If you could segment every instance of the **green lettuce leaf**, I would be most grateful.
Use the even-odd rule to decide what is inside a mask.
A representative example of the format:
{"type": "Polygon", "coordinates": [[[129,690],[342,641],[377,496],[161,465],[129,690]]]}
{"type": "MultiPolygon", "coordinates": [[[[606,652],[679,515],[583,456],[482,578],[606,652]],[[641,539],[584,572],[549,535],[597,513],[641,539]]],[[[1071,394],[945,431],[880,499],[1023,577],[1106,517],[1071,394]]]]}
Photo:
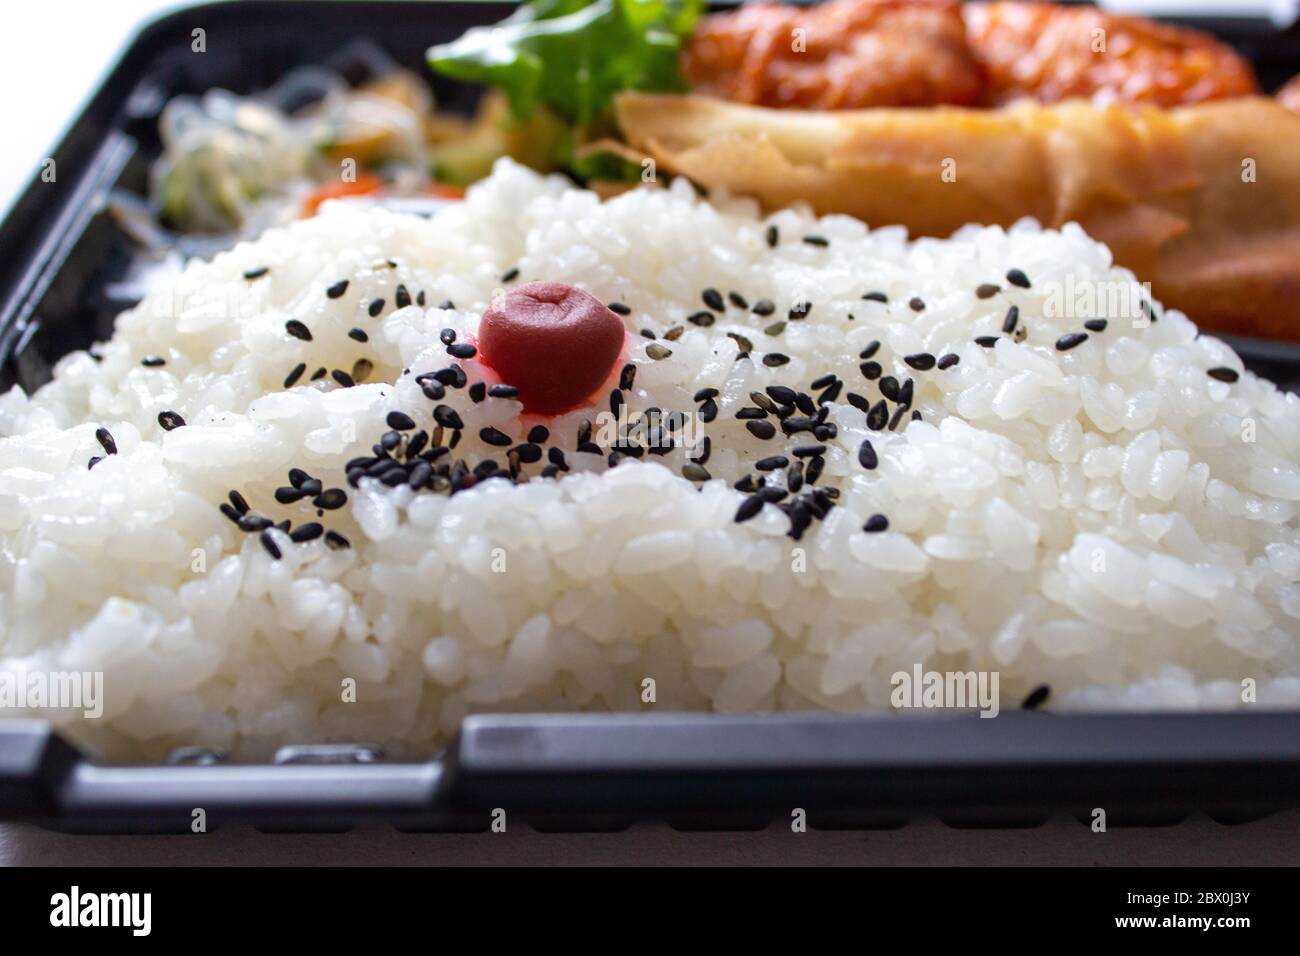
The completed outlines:
{"type": "Polygon", "coordinates": [[[503,21],[493,26],[473,28],[456,41],[432,47],[427,54],[432,70],[455,79],[495,86],[504,91],[515,119],[525,120],[542,106],[581,130],[607,122],[614,95],[624,89],[665,92],[685,90],[678,53],[702,9],[702,0],[532,0],[503,21]]]}

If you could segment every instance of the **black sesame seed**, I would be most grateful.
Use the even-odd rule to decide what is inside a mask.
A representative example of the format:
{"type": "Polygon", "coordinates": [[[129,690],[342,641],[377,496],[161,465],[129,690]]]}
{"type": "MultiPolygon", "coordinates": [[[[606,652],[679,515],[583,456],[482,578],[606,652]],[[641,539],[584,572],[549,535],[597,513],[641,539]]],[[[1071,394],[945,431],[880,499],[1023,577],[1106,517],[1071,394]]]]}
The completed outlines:
{"type": "Polygon", "coordinates": [[[824,248],[829,246],[829,240],[823,236],[817,235],[810,235],[803,237],[802,241],[807,244],[824,248]]]}
{"type": "Polygon", "coordinates": [[[108,455],[117,454],[118,451],[115,440],[107,428],[99,427],[95,433],[95,437],[108,455]]]}
{"type": "Polygon", "coordinates": [[[755,314],[761,316],[767,316],[772,315],[775,311],[775,304],[769,299],[765,298],[761,298],[753,304],[751,311],[755,314]]]}
{"type": "Polygon", "coordinates": [[[749,305],[747,301],[741,293],[733,290],[728,292],[727,298],[732,305],[740,309],[748,309],[749,305]]]}
{"type": "Polygon", "coordinates": [[[810,382],[810,388],[813,390],[820,390],[835,382],[837,378],[834,373],[827,373],[810,382]]]}
{"type": "Polygon", "coordinates": [[[1031,287],[1030,281],[1025,273],[1021,269],[1013,268],[1006,273],[1006,279],[1009,284],[1022,288],[1027,289],[1031,287]]]}
{"type": "Polygon", "coordinates": [[[861,296],[861,300],[883,303],[888,303],[888,297],[884,292],[878,291],[871,291],[861,296]]]}
{"type": "Polygon", "coordinates": [[[433,416],[436,423],[444,427],[455,430],[463,429],[464,425],[463,421],[456,410],[446,405],[437,405],[433,411],[433,416]]]}
{"type": "Polygon", "coordinates": [[[545,425],[536,425],[531,428],[527,435],[528,442],[536,444],[543,444],[550,438],[550,431],[545,425]]]}
{"type": "Polygon", "coordinates": [[[413,489],[418,491],[430,484],[433,476],[433,467],[431,463],[420,459],[411,469],[408,478],[408,483],[413,489]]]}
{"type": "Polygon", "coordinates": [[[878,457],[873,445],[869,439],[864,439],[858,451],[858,460],[861,466],[868,470],[874,470],[878,464],[878,457]]]}
{"type": "Polygon", "coordinates": [[[912,297],[908,304],[910,309],[915,312],[921,312],[926,308],[926,304],[922,298],[918,297],[912,297]]]}
{"type": "Polygon", "coordinates": [[[378,317],[382,311],[385,305],[385,300],[382,298],[375,298],[370,303],[367,310],[370,317],[378,317]]]}
{"type": "Polygon", "coordinates": [[[760,420],[766,418],[768,414],[767,410],[760,407],[747,406],[739,409],[736,413],[735,417],[740,420],[760,420]]]}
{"type": "Polygon", "coordinates": [[[674,326],[664,333],[663,338],[667,341],[676,341],[685,333],[685,326],[674,326]]]}
{"type": "Polygon", "coordinates": [[[711,474],[702,466],[693,462],[689,462],[682,466],[681,472],[684,478],[692,481],[699,482],[711,480],[711,474]]]}
{"type": "Polygon", "coordinates": [[[462,359],[468,359],[474,357],[477,353],[476,347],[467,343],[456,343],[447,347],[446,351],[455,358],[462,359]]]}
{"type": "Polygon", "coordinates": [[[764,354],[762,361],[763,365],[769,367],[780,367],[788,364],[790,360],[788,356],[782,353],[774,352],[764,354]]]}
{"type": "Polygon", "coordinates": [[[616,314],[622,316],[626,316],[631,314],[632,310],[629,306],[621,302],[616,301],[608,303],[607,307],[616,314]]]}
{"type": "Polygon", "coordinates": [[[1045,684],[1037,686],[1026,696],[1021,705],[1023,709],[1030,710],[1036,709],[1046,702],[1050,695],[1051,691],[1050,685],[1045,684]]]}
{"type": "Polygon", "coordinates": [[[455,329],[451,328],[443,328],[439,334],[440,341],[446,346],[449,346],[456,341],[457,333],[455,329]]]}
{"type": "Polygon", "coordinates": [[[1019,320],[1019,307],[1013,304],[1007,311],[1002,327],[1003,334],[1010,334],[1015,331],[1019,320]]]}
{"type": "Polygon", "coordinates": [[[909,355],[904,358],[905,363],[914,369],[921,371],[925,371],[934,368],[936,361],[935,357],[930,353],[922,352],[909,355]]]}
{"type": "Polygon", "coordinates": [[[538,444],[531,442],[518,444],[512,451],[517,455],[518,461],[524,464],[531,464],[541,460],[543,453],[538,444]]]}
{"type": "Polygon", "coordinates": [[[365,358],[359,358],[353,365],[350,376],[354,383],[365,381],[373,369],[373,363],[369,360],[365,358]]]}
{"type": "Polygon", "coordinates": [[[753,436],[762,440],[767,440],[773,438],[776,433],[776,428],[770,421],[751,420],[746,422],[746,428],[753,436]]]}
{"type": "Polygon", "coordinates": [[[861,374],[869,381],[878,379],[881,375],[883,370],[881,364],[875,361],[865,361],[859,366],[861,374]]]}
{"type": "Polygon", "coordinates": [[[699,411],[702,422],[706,423],[710,423],[717,417],[718,411],[718,406],[714,398],[708,398],[700,404],[699,411]]]}
{"type": "Polygon", "coordinates": [[[504,283],[512,282],[519,276],[520,272],[519,267],[511,267],[504,272],[500,277],[500,281],[504,283]]]}
{"type": "Polygon", "coordinates": [[[773,471],[785,468],[789,465],[789,459],[782,455],[776,455],[763,458],[756,462],[755,469],[761,472],[773,471]]]}
{"type": "Polygon", "coordinates": [[[246,500],[242,494],[236,490],[229,490],[228,495],[229,502],[239,516],[249,513],[250,508],[246,500]]]}
{"type": "Polygon", "coordinates": [[[884,376],[878,383],[879,390],[883,396],[891,401],[899,401],[900,389],[898,380],[892,376],[884,376]]]}
{"type": "Polygon", "coordinates": [[[960,356],[955,353],[947,353],[938,359],[936,363],[936,367],[941,370],[945,370],[958,364],[960,360],[960,356]]]}
{"type": "Polygon", "coordinates": [[[325,510],[335,510],[342,507],[347,502],[347,495],[342,489],[332,488],[323,491],[313,499],[312,504],[316,507],[325,510]]]}
{"type": "Polygon", "coordinates": [[[325,378],[329,371],[324,367],[320,367],[311,375],[311,381],[315,381],[325,378]]]}
{"type": "Polygon", "coordinates": [[[764,333],[769,336],[778,336],[785,330],[787,322],[783,320],[782,321],[778,321],[764,328],[764,333]]]}
{"type": "Polygon", "coordinates": [[[869,533],[877,533],[882,532],[888,529],[889,525],[887,517],[882,514],[875,514],[868,518],[863,527],[863,531],[869,533]]]}
{"type": "Polygon", "coordinates": [[[871,404],[869,400],[860,394],[853,392],[846,393],[846,401],[852,406],[865,414],[870,411],[871,404]]]}
{"type": "Polygon", "coordinates": [[[454,310],[455,308],[454,301],[447,299],[441,302],[438,307],[441,310],[454,310]]]}
{"type": "Polygon", "coordinates": [[[307,496],[301,489],[290,486],[282,486],[277,488],[274,494],[276,501],[281,504],[290,504],[298,501],[307,496]]]}
{"type": "MultiPolygon", "coordinates": [[[[818,409],[811,397],[805,393],[800,392],[796,394],[794,401],[799,410],[810,416],[818,416],[818,409]]],[[[818,421],[824,420],[819,417],[818,421]]]]}
{"type": "Polygon", "coordinates": [[[779,242],[779,231],[777,225],[773,224],[767,227],[765,234],[765,239],[768,246],[772,248],[776,247],[779,242]]]}
{"type": "Polygon", "coordinates": [[[1085,329],[1091,332],[1103,332],[1107,328],[1108,322],[1104,319],[1092,319],[1084,321],[1083,325],[1085,329]]]}
{"type": "Polygon", "coordinates": [[[242,532],[253,533],[262,531],[275,526],[270,518],[255,514],[250,513],[241,515],[236,523],[242,532]]]}
{"type": "Polygon", "coordinates": [[[645,350],[648,357],[655,361],[660,361],[669,357],[673,354],[670,349],[657,343],[652,343],[647,345],[645,350]]]}
{"type": "Polygon", "coordinates": [[[344,295],[349,285],[349,280],[343,279],[333,284],[326,289],[326,296],[331,299],[336,299],[344,295]]]}
{"type": "Polygon", "coordinates": [[[393,410],[388,413],[386,417],[386,422],[389,428],[398,431],[406,431],[414,429],[416,425],[415,421],[407,414],[399,410],[393,410]]]}
{"type": "Polygon", "coordinates": [[[340,369],[335,369],[330,372],[331,377],[341,386],[347,388],[355,385],[355,381],[352,376],[340,369]]]}
{"type": "Polygon", "coordinates": [[[1056,349],[1060,351],[1066,351],[1074,348],[1086,341],[1088,337],[1087,333],[1077,332],[1065,334],[1058,339],[1055,345],[1056,349]]]}
{"type": "Polygon", "coordinates": [[[293,387],[305,372],[306,368],[305,363],[298,363],[284,379],[283,388],[288,389],[293,387]]]}
{"type": "Polygon", "coordinates": [[[445,397],[446,391],[445,387],[441,384],[435,381],[426,381],[421,383],[421,390],[425,397],[433,401],[438,401],[445,397]]]}
{"type": "Polygon", "coordinates": [[[892,431],[896,430],[907,410],[906,405],[899,405],[891,417],[888,423],[888,429],[892,431]]]}
{"type": "Polygon", "coordinates": [[[512,444],[512,439],[507,435],[494,427],[488,426],[479,430],[479,436],[481,440],[490,445],[501,447],[505,447],[512,444]]]}
{"type": "Polygon", "coordinates": [[[290,335],[303,341],[311,342],[313,338],[311,331],[304,323],[297,319],[290,319],[285,324],[286,332],[290,335]]]}
{"type": "Polygon", "coordinates": [[[159,413],[157,417],[158,424],[166,431],[170,431],[185,425],[186,423],[182,416],[174,411],[166,410],[159,413]]]}
{"type": "Polygon", "coordinates": [[[742,523],[756,516],[761,510],[765,502],[762,496],[754,494],[745,499],[738,508],[733,519],[737,523],[742,523]]]}
{"type": "Polygon", "coordinates": [[[875,404],[867,414],[866,419],[866,423],[869,428],[874,431],[879,431],[885,428],[888,422],[888,409],[885,401],[881,400],[875,404]]]}
{"type": "Polygon", "coordinates": [[[1226,367],[1216,367],[1207,370],[1207,375],[1218,381],[1231,384],[1237,382],[1239,378],[1239,373],[1233,369],[1226,367]]]}
{"type": "Polygon", "coordinates": [[[394,296],[395,306],[398,308],[403,308],[411,305],[412,300],[408,290],[403,284],[399,284],[395,290],[394,296]]]}
{"type": "Polygon", "coordinates": [[[247,280],[253,280],[265,276],[269,271],[269,267],[263,266],[249,269],[243,272],[243,277],[247,280]]]}
{"type": "Polygon", "coordinates": [[[778,487],[770,486],[764,486],[759,488],[756,492],[765,502],[772,503],[777,503],[784,499],[788,494],[787,490],[778,487]]]}
{"type": "Polygon", "coordinates": [[[914,391],[914,383],[912,379],[906,379],[900,389],[896,400],[905,407],[909,407],[912,403],[914,391]]]}
{"type": "Polygon", "coordinates": [[[625,404],[625,400],[621,390],[617,388],[610,391],[609,400],[609,406],[611,414],[617,419],[621,411],[625,404]]]}
{"type": "Polygon", "coordinates": [[[708,311],[699,311],[688,316],[687,321],[697,326],[704,327],[712,326],[716,320],[714,314],[708,311]]]}
{"type": "Polygon", "coordinates": [[[979,345],[986,348],[993,348],[996,344],[999,338],[999,336],[994,335],[978,336],[974,340],[975,344],[979,345]]]}
{"type": "Polygon", "coordinates": [[[149,367],[151,368],[164,366],[167,363],[164,357],[151,355],[143,358],[141,364],[145,367],[149,367]]]}
{"type": "Polygon", "coordinates": [[[346,549],[351,547],[350,541],[344,536],[332,530],[325,532],[325,539],[327,546],[334,550],[346,549]]]}
{"type": "Polygon", "coordinates": [[[480,381],[471,385],[468,390],[468,394],[471,400],[476,404],[482,402],[486,396],[486,383],[480,381]]]}
{"type": "Polygon", "coordinates": [[[349,338],[362,343],[368,342],[368,334],[363,330],[359,328],[352,328],[347,334],[349,338]]]}
{"type": "Polygon", "coordinates": [[[505,398],[515,398],[518,394],[518,388],[507,384],[497,384],[489,387],[487,393],[490,397],[505,398]]]}
{"type": "Polygon", "coordinates": [[[260,540],[263,546],[273,559],[277,560],[281,559],[282,554],[271,533],[269,530],[263,530],[260,536],[260,540]]]}
{"type": "Polygon", "coordinates": [[[724,311],[726,307],[721,293],[715,288],[710,287],[703,290],[701,297],[705,305],[710,309],[716,312],[724,311]]]}
{"type": "Polygon", "coordinates": [[[422,289],[417,293],[416,300],[416,304],[421,307],[424,307],[426,303],[426,294],[422,289]]]}
{"type": "Polygon", "coordinates": [[[787,318],[792,321],[804,320],[812,310],[813,304],[807,301],[802,301],[792,305],[788,312],[787,318]]]}
{"type": "Polygon", "coordinates": [[[797,398],[797,394],[795,390],[787,386],[779,385],[771,385],[766,387],[765,391],[771,398],[782,405],[793,405],[797,398]]]}
{"type": "Polygon", "coordinates": [[[837,401],[842,390],[844,383],[838,379],[834,379],[822,392],[817,398],[817,404],[823,406],[833,402],[837,401]]]}
{"type": "Polygon", "coordinates": [[[322,524],[315,522],[310,522],[298,526],[291,531],[289,535],[291,540],[296,543],[306,543],[322,536],[324,530],[322,524]]]}

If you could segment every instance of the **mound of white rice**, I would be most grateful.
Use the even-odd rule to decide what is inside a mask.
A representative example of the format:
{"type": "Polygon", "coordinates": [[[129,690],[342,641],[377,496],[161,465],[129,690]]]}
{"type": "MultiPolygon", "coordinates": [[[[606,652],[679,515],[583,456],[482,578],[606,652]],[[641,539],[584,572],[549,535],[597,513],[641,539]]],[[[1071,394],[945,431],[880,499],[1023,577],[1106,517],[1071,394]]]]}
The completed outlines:
{"type": "MultiPolygon", "coordinates": [[[[188,269],[120,318],[111,342],[61,361],[53,381],[30,398],[15,388],[0,404],[0,671],[103,671],[104,717],[58,716],[75,735],[114,755],[157,755],[178,744],[216,745],[254,758],[288,742],[360,740],[418,752],[434,749],[469,711],[599,709],[887,709],[895,671],[999,671],[1004,710],[1044,683],[1054,707],[1187,708],[1239,706],[1245,678],[1256,682],[1258,706],[1300,707],[1300,401],[1246,372],[1226,383],[1239,358],[1174,311],[1149,324],[1118,316],[1080,345],[1059,351],[1056,341],[1102,313],[1064,315],[1049,299],[1063,288],[1142,290],[1078,229],[968,228],[950,240],[909,242],[901,230],[789,210],[763,219],[748,201],[698,199],[685,182],[605,201],[504,161],[462,204],[428,220],[346,203],[188,269]],[[706,483],[683,479],[684,450],[608,466],[605,457],[573,451],[586,409],[546,423],[572,471],[520,483],[491,479],[456,495],[344,481],[344,462],[370,453],[394,408],[433,428],[416,375],[449,365],[440,329],[471,339],[481,314],[514,267],[519,279],[559,279],[627,306],[636,376],[627,406],[694,412],[699,388],[719,389],[706,483]],[[771,383],[802,389],[829,372],[843,379],[819,486],[840,490],[835,506],[797,541],[775,505],[742,524],[734,519],[756,461],[815,441],[808,433],[759,440],[734,415],[771,383]],[[294,543],[277,531],[281,560],[217,510],[232,488],[272,520],[319,521],[352,544],[294,543]],[[858,356],[875,339],[884,374],[914,381],[913,410],[892,430],[870,431],[846,392],[880,399],[858,356]],[[350,494],[346,506],[319,516],[308,500],[281,506],[273,496],[295,466],[350,494]],[[775,304],[771,316],[729,303],[710,328],[689,323],[708,287],[775,304]],[[317,368],[350,370],[364,356],[374,370],[355,388],[310,378],[317,368]],[[960,356],[954,367],[914,371],[904,355],[960,356]],[[858,448],[870,436],[880,462],[873,471],[859,465],[858,448]],[[290,317],[311,329],[310,343],[285,333],[290,317]],[[188,424],[165,432],[159,412],[176,411],[188,424]],[[645,329],[673,354],[652,361],[645,329]],[[1011,304],[1023,334],[1000,334],[1011,304]],[[110,431],[118,451],[105,457],[96,429],[110,431]],[[395,307],[398,284],[425,302],[395,307]],[[862,531],[874,514],[887,516],[888,531],[862,531]],[[284,378],[300,362],[307,372],[288,390],[284,378]],[[1030,289],[1006,281],[1009,269],[1023,270],[1030,289]],[[804,320],[786,316],[801,301],[813,304],[804,320]],[[729,331],[753,342],[748,358],[729,331]]],[[[453,458],[505,457],[477,438],[488,423],[519,440],[533,424],[514,400],[446,392],[467,427],[453,458]]]]}

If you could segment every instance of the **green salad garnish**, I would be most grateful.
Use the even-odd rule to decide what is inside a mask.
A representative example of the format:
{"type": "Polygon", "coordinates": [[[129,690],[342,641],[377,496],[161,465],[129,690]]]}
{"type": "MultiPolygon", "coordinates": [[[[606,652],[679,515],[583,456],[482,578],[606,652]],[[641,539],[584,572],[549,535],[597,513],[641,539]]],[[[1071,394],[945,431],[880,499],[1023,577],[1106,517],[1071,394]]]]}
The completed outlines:
{"type": "Polygon", "coordinates": [[[679,63],[681,43],[688,36],[703,6],[702,0],[531,0],[502,22],[492,26],[472,28],[456,41],[432,47],[427,54],[432,70],[456,79],[499,87],[505,95],[515,121],[524,122],[544,110],[574,129],[569,141],[576,146],[608,128],[614,95],[623,90],[670,92],[686,90],[679,63]]]}

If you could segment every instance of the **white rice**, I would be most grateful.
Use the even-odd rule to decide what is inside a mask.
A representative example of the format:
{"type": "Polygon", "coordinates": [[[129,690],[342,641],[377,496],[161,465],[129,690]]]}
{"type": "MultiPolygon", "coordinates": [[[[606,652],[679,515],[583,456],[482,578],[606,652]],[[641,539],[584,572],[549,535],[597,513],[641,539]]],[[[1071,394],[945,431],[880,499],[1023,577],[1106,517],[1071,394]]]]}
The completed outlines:
{"type": "MultiPolygon", "coordinates": [[[[289,742],[365,740],[415,752],[432,750],[469,711],[887,709],[895,671],[997,670],[1005,709],[1044,682],[1056,708],[1203,708],[1241,705],[1243,679],[1256,681],[1258,706],[1300,707],[1300,401],[1248,373],[1225,385],[1205,370],[1242,365],[1230,349],[1173,311],[1145,329],[1122,317],[1069,352],[1053,344],[1087,319],[1043,314],[1055,283],[1136,285],[1081,229],[967,228],[949,240],[908,242],[903,231],[789,210],[763,219],[748,201],[698,199],[685,183],[605,201],[504,161],[463,203],[430,221],[346,202],[188,269],[120,318],[99,362],[83,352],[63,359],[52,382],[30,398],[15,388],[0,404],[0,671],[104,671],[104,717],[56,716],[78,737],[115,756],[157,755],[178,744],[216,745],[253,758],[289,742]],[[693,410],[697,388],[721,389],[707,484],[680,478],[683,450],[608,469],[603,458],[569,452],[570,475],[513,485],[496,479],[452,497],[363,481],[346,507],[318,519],[351,539],[351,550],[281,541],[279,562],[217,511],[231,488],[273,519],[318,520],[309,504],[276,505],[272,495],[294,465],[343,488],[343,461],[367,453],[394,407],[433,427],[414,375],[448,365],[440,328],[470,336],[509,267],[631,305],[629,331],[653,330],[673,356],[652,362],[636,336],[630,407],[693,410]],[[880,393],[858,370],[860,350],[875,338],[885,374],[914,379],[921,420],[869,434],[862,413],[839,397],[821,485],[842,490],[838,505],[796,542],[775,506],[742,525],[732,520],[744,494],[731,488],[760,458],[813,442],[809,434],[758,441],[733,417],[752,391],[777,382],[801,388],[832,370],[873,403],[880,393]],[[665,343],[663,333],[700,309],[705,286],[776,303],[770,318],[730,306],[716,324],[665,343]],[[347,369],[362,354],[375,363],[367,383],[348,389],[307,379],[316,366],[347,369]],[[998,333],[1013,302],[1029,335],[984,349],[972,339],[998,333]],[[956,368],[912,372],[902,355],[958,353],[956,368]],[[98,426],[109,428],[120,450],[88,471],[98,426]],[[774,337],[761,331],[805,299],[813,312],[774,337]],[[427,307],[393,308],[396,284],[427,292],[427,307]],[[881,462],[873,472],[857,464],[857,447],[870,434],[881,462]],[[164,433],[156,420],[160,410],[179,411],[189,425],[164,433]],[[312,329],[311,344],[284,334],[290,316],[312,329]],[[730,330],[753,340],[754,356],[739,361],[730,330]],[[309,374],[286,392],[283,378],[301,360],[309,374]],[[1003,279],[1016,266],[1034,282],[1026,291],[1003,279]],[[791,356],[783,369],[757,362],[767,350],[791,356]],[[860,530],[874,513],[888,515],[888,532],[860,530]],[[984,281],[1004,287],[989,300],[973,294],[984,281]],[[351,286],[334,300],[324,290],[343,277],[351,286]],[[345,335],[358,325],[371,336],[364,347],[345,335]],[[387,301],[381,319],[365,314],[375,297],[387,301]],[[860,298],[871,289],[888,293],[888,306],[860,298]],[[779,225],[781,245],[767,247],[767,224],[779,225]]],[[[476,439],[485,423],[523,436],[517,402],[447,392],[468,426],[457,456],[502,455],[476,439]]],[[[571,450],[586,410],[551,422],[555,443],[571,450]]]]}

